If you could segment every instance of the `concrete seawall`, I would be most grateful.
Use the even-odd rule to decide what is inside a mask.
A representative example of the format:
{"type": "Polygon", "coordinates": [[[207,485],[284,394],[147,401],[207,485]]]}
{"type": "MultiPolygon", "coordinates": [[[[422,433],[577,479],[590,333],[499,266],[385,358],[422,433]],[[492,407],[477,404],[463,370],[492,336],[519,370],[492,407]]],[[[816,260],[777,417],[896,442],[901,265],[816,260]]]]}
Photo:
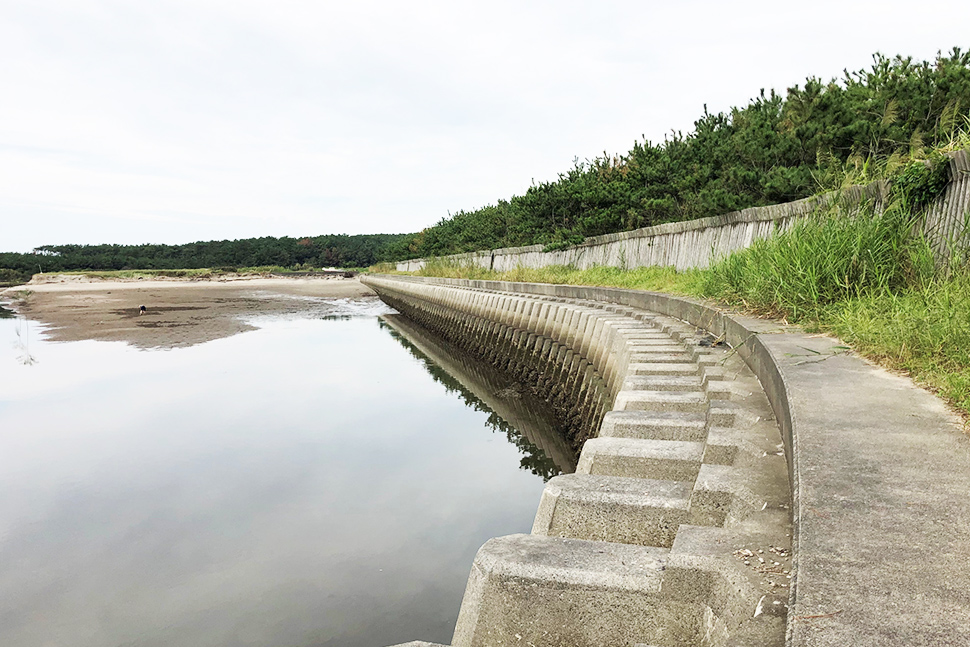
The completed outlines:
{"type": "Polygon", "coordinates": [[[601,288],[367,275],[363,281],[407,315],[471,340],[479,356],[547,388],[569,408],[574,442],[586,438],[577,473],[551,480],[541,500],[532,534],[498,538],[484,545],[474,563],[452,645],[782,645],[970,645],[970,504],[964,495],[970,480],[970,449],[955,417],[933,396],[848,354],[837,340],[798,332],[770,322],[723,313],[710,305],[653,293],[601,288]],[[698,339],[709,333],[726,341],[732,351],[698,347],[698,339]]]}
{"type": "Polygon", "coordinates": [[[542,496],[531,534],[497,538],[484,545],[475,560],[452,642],[456,646],[523,644],[544,645],[649,645],[666,646],[754,644],[766,646],[784,644],[791,552],[788,481],[779,432],[767,400],[754,377],[737,356],[724,349],[699,346],[696,327],[660,314],[586,299],[459,287],[442,282],[371,276],[362,279],[404,315],[498,367],[543,393],[564,412],[564,434],[583,450],[575,473],[552,478],[542,496]]]}

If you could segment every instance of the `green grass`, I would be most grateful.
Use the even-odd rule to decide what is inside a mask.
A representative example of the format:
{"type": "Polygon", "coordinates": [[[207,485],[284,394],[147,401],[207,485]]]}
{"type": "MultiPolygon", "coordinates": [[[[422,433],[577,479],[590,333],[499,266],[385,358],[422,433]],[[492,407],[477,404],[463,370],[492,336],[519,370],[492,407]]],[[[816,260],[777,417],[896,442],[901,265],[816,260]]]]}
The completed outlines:
{"type": "Polygon", "coordinates": [[[865,210],[852,216],[838,212],[821,214],[797,223],[791,229],[773,237],[756,241],[750,247],[724,259],[702,274],[700,295],[726,299],[767,315],[784,316],[797,320],[817,318],[822,308],[830,304],[870,295],[892,293],[911,285],[920,285],[933,276],[932,254],[924,241],[911,237],[912,219],[897,209],[878,214],[865,210]]]}
{"type": "MultiPolygon", "coordinates": [[[[669,267],[646,267],[627,270],[610,267],[596,267],[582,270],[567,266],[551,266],[535,269],[521,267],[502,272],[485,269],[475,266],[449,263],[445,261],[430,261],[423,270],[405,274],[453,278],[579,285],[602,286],[668,292],[687,295],[697,293],[701,272],[679,272],[669,267]]],[[[374,271],[388,271],[382,267],[374,267],[374,271]]]]}
{"type": "Polygon", "coordinates": [[[917,382],[936,392],[960,411],[967,420],[970,415],[970,273],[964,272],[946,279],[930,282],[921,287],[852,299],[832,305],[823,311],[817,319],[818,327],[843,339],[861,354],[889,368],[906,372],[917,382]]]}
{"type": "Polygon", "coordinates": [[[908,373],[916,382],[938,393],[970,422],[970,265],[941,278],[934,276],[932,256],[926,242],[913,234],[913,215],[899,203],[878,214],[866,209],[852,215],[835,210],[801,222],[787,231],[761,241],[718,262],[711,269],[679,272],[671,268],[650,267],[627,270],[605,267],[582,270],[560,266],[497,272],[439,261],[414,274],[426,276],[587,285],[640,289],[714,299],[754,314],[773,317],[838,336],[860,354],[888,368],[908,373]]]}

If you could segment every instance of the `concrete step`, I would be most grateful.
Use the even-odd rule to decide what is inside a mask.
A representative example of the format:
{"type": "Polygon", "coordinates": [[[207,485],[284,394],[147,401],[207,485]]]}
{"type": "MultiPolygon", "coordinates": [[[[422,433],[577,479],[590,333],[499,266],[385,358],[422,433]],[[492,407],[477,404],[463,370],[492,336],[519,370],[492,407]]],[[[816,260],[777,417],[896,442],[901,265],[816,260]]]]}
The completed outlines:
{"type": "Polygon", "coordinates": [[[698,413],[621,411],[613,411],[605,413],[599,432],[599,437],[630,438],[689,441],[703,441],[706,437],[706,416],[698,413]]]}
{"type": "Polygon", "coordinates": [[[691,492],[691,482],[576,474],[556,476],[548,482],[542,495],[532,531],[533,535],[541,535],[649,546],[669,547],[673,541],[679,525],[688,521],[688,508],[691,492]]]}
{"type": "Polygon", "coordinates": [[[638,376],[647,375],[699,375],[701,371],[700,365],[688,360],[676,362],[657,362],[652,359],[648,360],[635,360],[631,359],[628,368],[628,375],[638,376]]]}
{"type": "Polygon", "coordinates": [[[739,385],[729,380],[715,379],[705,376],[707,378],[706,387],[710,399],[714,399],[730,401],[743,401],[752,395],[751,391],[743,385],[739,385]]]}
{"type": "Polygon", "coordinates": [[[675,346],[683,351],[684,345],[674,341],[668,336],[662,333],[644,332],[632,332],[630,333],[624,333],[624,337],[629,341],[639,346],[649,347],[664,346],[675,346]]]}
{"type": "Polygon", "coordinates": [[[479,551],[472,568],[452,642],[455,647],[483,647],[497,645],[533,645],[537,647],[631,647],[637,643],[660,644],[669,647],[685,647],[699,644],[700,623],[697,605],[666,601],[660,594],[668,549],[530,535],[513,535],[489,540],[479,551]]]}
{"type": "Polygon", "coordinates": [[[691,523],[696,525],[717,526],[739,524],[755,513],[784,510],[787,514],[789,495],[785,457],[778,455],[764,456],[762,466],[742,468],[722,465],[702,464],[691,494],[690,511],[691,523]]]}
{"type": "Polygon", "coordinates": [[[739,415],[740,409],[736,404],[729,401],[711,399],[707,413],[707,423],[709,427],[733,427],[739,415]]]}
{"type": "Polygon", "coordinates": [[[672,364],[695,363],[695,359],[693,355],[685,352],[681,349],[675,351],[655,352],[650,352],[643,350],[638,350],[631,352],[629,360],[631,364],[651,363],[652,364],[672,364]]]}
{"type": "Polygon", "coordinates": [[[742,428],[711,427],[708,431],[708,438],[705,450],[704,463],[725,465],[752,466],[760,462],[762,458],[771,455],[784,456],[784,447],[782,443],[772,441],[777,439],[775,434],[769,434],[777,428],[772,420],[756,420],[753,424],[739,426],[742,428]]]}
{"type": "Polygon", "coordinates": [[[680,376],[654,375],[646,375],[642,376],[630,376],[625,379],[622,386],[622,391],[634,391],[638,390],[655,391],[704,391],[704,386],[700,377],[696,375],[680,376]]]}
{"type": "Polygon", "coordinates": [[[684,354],[693,358],[693,353],[686,351],[682,345],[670,342],[669,340],[663,344],[642,344],[635,340],[625,340],[627,350],[632,354],[684,354]]]}
{"type": "Polygon", "coordinates": [[[692,482],[696,479],[705,451],[705,443],[666,440],[599,437],[585,442],[576,470],[577,473],[692,482]]]}
{"type": "Polygon", "coordinates": [[[616,396],[614,403],[614,410],[629,411],[669,411],[703,413],[707,411],[709,404],[707,394],[702,391],[656,391],[636,390],[634,391],[620,391],[616,396]]]}

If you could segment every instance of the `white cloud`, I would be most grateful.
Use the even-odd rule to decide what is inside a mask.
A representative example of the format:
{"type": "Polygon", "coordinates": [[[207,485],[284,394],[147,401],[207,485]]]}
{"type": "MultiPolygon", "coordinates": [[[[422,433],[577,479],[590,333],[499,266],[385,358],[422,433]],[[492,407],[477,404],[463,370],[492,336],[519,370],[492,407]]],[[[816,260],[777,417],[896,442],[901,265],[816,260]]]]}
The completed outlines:
{"type": "Polygon", "coordinates": [[[930,1],[914,11],[909,3],[815,3],[810,7],[774,3],[520,2],[250,2],[161,0],[154,3],[38,1],[5,3],[0,18],[0,81],[0,250],[21,250],[58,242],[183,242],[210,238],[418,230],[459,209],[472,209],[525,190],[531,181],[552,180],[578,158],[624,151],[643,134],[656,142],[672,129],[688,130],[706,102],[713,112],[746,102],[762,88],[782,89],[811,75],[827,78],[867,65],[874,51],[928,58],[961,42],[970,7],[930,1]]]}

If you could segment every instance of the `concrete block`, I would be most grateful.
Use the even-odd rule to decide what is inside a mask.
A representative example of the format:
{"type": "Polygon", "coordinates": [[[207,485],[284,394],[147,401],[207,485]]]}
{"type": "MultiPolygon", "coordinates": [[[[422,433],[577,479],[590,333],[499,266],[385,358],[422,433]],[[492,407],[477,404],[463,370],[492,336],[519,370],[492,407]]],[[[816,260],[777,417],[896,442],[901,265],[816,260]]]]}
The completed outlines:
{"type": "Polygon", "coordinates": [[[631,391],[621,391],[617,394],[614,404],[614,410],[639,411],[671,411],[703,413],[707,411],[709,405],[706,392],[698,391],[657,391],[633,390],[631,391]]]}
{"type": "Polygon", "coordinates": [[[622,389],[626,391],[642,390],[649,391],[704,391],[704,386],[700,377],[695,375],[683,376],[651,375],[644,376],[627,376],[622,383],[622,389]]]}
{"type": "Polygon", "coordinates": [[[663,593],[673,600],[703,604],[709,609],[705,615],[704,632],[708,644],[736,647],[782,647],[785,643],[785,636],[791,551],[787,537],[776,530],[767,529],[763,532],[739,532],[726,529],[683,525],[671,550],[663,584],[663,593]],[[772,550],[779,547],[784,548],[785,557],[772,550]]]}
{"type": "Polygon", "coordinates": [[[696,479],[705,451],[705,443],[667,440],[598,437],[585,442],[576,470],[577,473],[692,482],[696,479]]]}
{"type": "Polygon", "coordinates": [[[686,523],[691,489],[690,482],[577,474],[556,476],[547,483],[541,499],[532,531],[533,535],[541,535],[652,546],[670,546],[680,524],[686,523]]]}
{"type": "Polygon", "coordinates": [[[730,427],[734,425],[737,419],[739,411],[739,407],[729,401],[719,400],[711,400],[707,415],[707,421],[709,426],[730,427]]]}
{"type": "Polygon", "coordinates": [[[625,342],[625,350],[631,354],[648,354],[652,353],[661,354],[680,354],[685,353],[689,358],[691,354],[686,352],[683,346],[672,342],[669,340],[663,344],[643,344],[636,340],[629,340],[625,342]]]}
{"type": "Polygon", "coordinates": [[[762,459],[770,455],[781,456],[785,454],[773,421],[760,420],[753,425],[740,428],[709,427],[704,463],[749,466],[762,463],[762,459]]]}
{"type": "Polygon", "coordinates": [[[513,535],[490,540],[479,551],[470,575],[452,643],[456,647],[478,647],[532,645],[536,647],[627,647],[644,642],[676,647],[696,646],[700,625],[699,612],[696,605],[665,601],[660,593],[668,549],[527,535],[513,535]]]}
{"type": "MultiPolygon", "coordinates": [[[[677,364],[686,363],[694,363],[694,358],[689,354],[681,350],[680,352],[660,352],[654,353],[641,349],[630,353],[630,364],[647,363],[673,363],[677,364]]],[[[695,366],[694,373],[699,372],[699,369],[695,366]]]]}
{"type": "Polygon", "coordinates": [[[665,334],[637,328],[638,329],[626,329],[624,333],[630,341],[643,346],[658,346],[675,345],[682,349],[684,348],[682,344],[679,344],[665,334]]]}
{"type": "Polygon", "coordinates": [[[700,414],[677,412],[657,412],[617,411],[613,410],[605,414],[599,432],[599,437],[638,438],[664,440],[703,441],[706,436],[706,417],[700,414]]]}
{"type": "Polygon", "coordinates": [[[652,359],[648,360],[633,360],[632,357],[628,366],[629,375],[698,375],[700,372],[700,366],[690,361],[683,361],[675,363],[665,362],[656,362],[652,359]]]}

